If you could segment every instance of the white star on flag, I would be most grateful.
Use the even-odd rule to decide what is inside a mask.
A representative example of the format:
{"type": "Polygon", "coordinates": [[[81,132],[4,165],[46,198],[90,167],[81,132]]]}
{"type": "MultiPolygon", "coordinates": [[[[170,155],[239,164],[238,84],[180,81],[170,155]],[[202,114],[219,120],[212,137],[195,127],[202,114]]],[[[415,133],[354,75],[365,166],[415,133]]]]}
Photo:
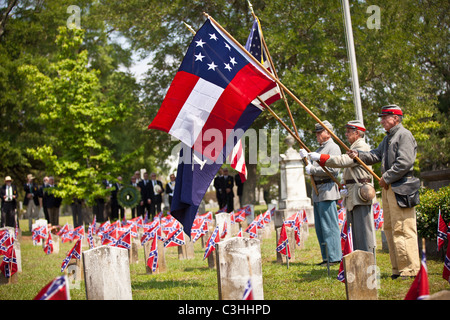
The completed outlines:
{"type": "Polygon", "coordinates": [[[204,56],[200,53],[197,55],[195,55],[196,59],[195,61],[199,61],[197,60],[203,61],[203,58],[206,56],[204,56]]]}
{"type": "Polygon", "coordinates": [[[199,46],[203,48],[203,45],[207,42],[203,42],[201,38],[200,40],[196,41],[197,47],[199,46]]]}
{"type": "Polygon", "coordinates": [[[215,65],[213,61],[212,60],[211,64],[207,64],[209,68],[207,69],[209,70],[213,69],[211,70],[215,71],[215,68],[219,66],[215,65]]]}

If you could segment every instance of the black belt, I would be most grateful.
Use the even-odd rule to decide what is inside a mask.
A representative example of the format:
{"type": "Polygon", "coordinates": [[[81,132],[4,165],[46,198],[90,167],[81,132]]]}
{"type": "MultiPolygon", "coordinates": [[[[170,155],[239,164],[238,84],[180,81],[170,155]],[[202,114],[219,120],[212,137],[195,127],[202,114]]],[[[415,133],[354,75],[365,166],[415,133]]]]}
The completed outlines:
{"type": "Polygon", "coordinates": [[[329,183],[333,182],[332,179],[324,179],[322,180],[314,180],[315,184],[317,185],[326,184],[324,183],[329,183]]]}
{"type": "MultiPolygon", "coordinates": [[[[365,179],[358,179],[358,182],[361,183],[370,183],[371,181],[371,179],[367,178],[363,178],[365,179]]],[[[345,180],[345,184],[354,184],[357,182],[353,179],[349,179],[351,180],[345,180]]]]}

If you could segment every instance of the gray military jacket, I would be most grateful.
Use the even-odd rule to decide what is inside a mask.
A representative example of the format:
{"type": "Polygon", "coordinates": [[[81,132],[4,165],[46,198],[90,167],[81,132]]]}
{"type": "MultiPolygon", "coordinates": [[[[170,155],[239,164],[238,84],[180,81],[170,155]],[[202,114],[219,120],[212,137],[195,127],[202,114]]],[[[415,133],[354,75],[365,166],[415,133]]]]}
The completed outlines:
{"type": "Polygon", "coordinates": [[[384,181],[388,184],[392,184],[400,179],[408,173],[412,173],[414,163],[416,158],[417,148],[417,143],[411,132],[400,123],[392,128],[377,148],[367,152],[359,151],[359,158],[367,164],[373,164],[381,161],[381,171],[384,181]]]}
{"type": "MultiPolygon", "coordinates": [[[[328,167],[332,167],[345,168],[343,172],[343,178],[345,181],[357,179],[368,179],[372,180],[372,176],[358,163],[353,161],[347,154],[344,154],[336,156],[332,156],[324,163],[328,167]],[[351,169],[354,173],[352,175],[351,169]]],[[[348,195],[345,199],[345,208],[350,211],[352,211],[355,205],[371,205],[373,201],[362,201],[358,195],[358,189],[357,184],[353,183],[354,184],[346,184],[348,191],[348,195]]],[[[371,151],[369,145],[365,142],[364,138],[358,138],[350,147],[351,150],[371,151]]],[[[374,183],[369,183],[372,185],[374,183]]]]}
{"type": "MultiPolygon", "coordinates": [[[[330,200],[337,200],[341,198],[340,193],[337,184],[333,181],[326,183],[319,183],[322,181],[331,179],[323,169],[316,161],[311,169],[311,174],[316,182],[317,188],[319,193],[317,196],[316,191],[312,190],[312,198],[313,202],[318,202],[330,200]]],[[[315,152],[322,154],[336,155],[340,155],[341,151],[338,145],[331,138],[323,143],[315,152]]],[[[327,168],[330,173],[337,177],[340,170],[338,169],[327,168]]]]}

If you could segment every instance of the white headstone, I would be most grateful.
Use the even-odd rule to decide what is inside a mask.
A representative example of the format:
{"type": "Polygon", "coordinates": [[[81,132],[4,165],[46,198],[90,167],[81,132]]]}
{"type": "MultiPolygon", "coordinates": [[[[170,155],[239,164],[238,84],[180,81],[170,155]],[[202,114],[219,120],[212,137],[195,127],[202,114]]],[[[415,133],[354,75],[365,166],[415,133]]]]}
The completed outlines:
{"type": "Polygon", "coordinates": [[[263,288],[262,267],[260,243],[259,239],[253,239],[239,237],[235,237],[222,241],[216,244],[216,259],[218,282],[219,300],[242,300],[246,285],[250,278],[253,291],[253,296],[255,300],[260,300],[264,299],[263,288]]]}
{"type": "Polygon", "coordinates": [[[100,247],[89,250],[83,252],[84,274],[87,300],[132,300],[131,283],[128,250],[126,249],[108,246],[100,246],[100,247]]]}
{"type": "Polygon", "coordinates": [[[225,212],[216,214],[215,213],[216,225],[220,226],[219,227],[219,234],[222,234],[226,222],[227,228],[227,233],[224,239],[224,240],[227,239],[231,238],[231,224],[230,215],[231,214],[225,212]]]}
{"type": "Polygon", "coordinates": [[[313,208],[311,204],[311,199],[307,197],[303,162],[298,151],[293,148],[295,141],[293,137],[289,135],[285,140],[285,142],[289,147],[285,154],[280,155],[281,159],[280,164],[280,193],[279,210],[286,209],[289,213],[304,209],[307,211],[308,224],[314,224],[314,219],[313,208]]]}

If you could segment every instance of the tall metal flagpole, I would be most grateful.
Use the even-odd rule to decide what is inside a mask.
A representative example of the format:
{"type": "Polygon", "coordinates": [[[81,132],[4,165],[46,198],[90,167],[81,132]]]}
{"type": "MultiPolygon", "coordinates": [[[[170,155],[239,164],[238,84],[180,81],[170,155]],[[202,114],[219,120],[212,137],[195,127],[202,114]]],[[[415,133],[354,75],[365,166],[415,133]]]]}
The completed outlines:
{"type": "Polygon", "coordinates": [[[357,120],[363,121],[363,117],[361,105],[360,92],[358,75],[357,70],[357,66],[354,45],[352,28],[350,11],[349,4],[348,0],[342,0],[343,11],[344,17],[345,30],[346,32],[347,48],[351,70],[352,85],[355,110],[357,120]]]}

